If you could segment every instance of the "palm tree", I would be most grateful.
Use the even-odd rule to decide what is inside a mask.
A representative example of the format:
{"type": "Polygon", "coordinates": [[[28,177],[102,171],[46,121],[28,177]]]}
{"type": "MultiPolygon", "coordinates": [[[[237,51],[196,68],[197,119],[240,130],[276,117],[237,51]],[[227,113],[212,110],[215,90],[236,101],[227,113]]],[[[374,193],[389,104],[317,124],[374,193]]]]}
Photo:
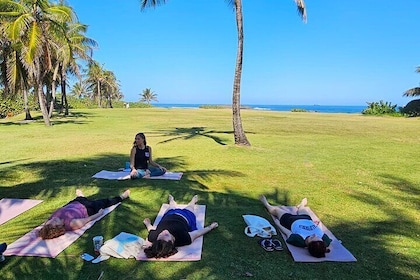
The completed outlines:
{"type": "Polygon", "coordinates": [[[140,93],[141,98],[140,102],[146,102],[149,106],[151,102],[152,101],[158,101],[157,98],[157,94],[155,94],[152,90],[151,92],[151,88],[145,88],[141,94],[140,93]]]}
{"type": "Polygon", "coordinates": [[[101,107],[102,96],[101,95],[101,86],[104,80],[104,71],[105,71],[102,65],[101,65],[96,61],[92,60],[88,65],[88,71],[87,76],[88,76],[87,80],[86,80],[93,95],[92,97],[97,99],[98,105],[98,107],[101,107]]]}
{"type": "Polygon", "coordinates": [[[61,96],[62,101],[61,103],[64,107],[65,111],[64,114],[68,116],[68,107],[66,90],[67,86],[67,74],[71,74],[80,77],[80,68],[76,61],[81,60],[89,62],[91,60],[93,49],[97,46],[97,42],[85,36],[87,29],[87,25],[82,24],[77,22],[78,23],[64,23],[63,29],[66,33],[67,44],[63,42],[57,61],[56,68],[58,72],[62,95],[61,96]]]}
{"type": "Polygon", "coordinates": [[[80,79],[78,83],[77,81],[73,86],[70,93],[78,98],[82,98],[90,95],[90,91],[89,90],[88,85],[85,80],[80,79]]]}
{"type": "Polygon", "coordinates": [[[122,95],[120,91],[120,86],[117,80],[115,75],[112,71],[106,70],[105,70],[103,74],[103,82],[101,92],[102,90],[103,95],[107,102],[107,103],[111,109],[112,107],[113,109],[112,100],[117,100],[121,99],[122,95]]]}
{"type": "MultiPolygon", "coordinates": [[[[237,55],[236,59],[236,63],[233,87],[232,106],[233,120],[233,124],[234,136],[235,144],[240,145],[250,146],[250,143],[247,138],[243,129],[240,112],[240,89],[242,69],[243,51],[243,27],[242,4],[242,0],[226,0],[229,4],[235,8],[236,14],[236,19],[238,39],[237,55]]],[[[168,0],[141,0],[141,9],[143,10],[148,7],[155,7],[158,5],[165,4],[168,0]]],[[[304,21],[306,22],[306,10],[305,5],[303,0],[294,0],[297,6],[298,12],[304,21]]]]}
{"type": "Polygon", "coordinates": [[[13,96],[19,93],[22,93],[24,101],[25,120],[32,120],[28,103],[29,86],[28,75],[21,61],[20,53],[12,48],[12,42],[8,39],[6,31],[8,25],[0,25],[0,32],[1,36],[0,41],[1,48],[0,49],[0,58],[1,80],[4,86],[4,95],[13,96]]]}
{"type": "MultiPolygon", "coordinates": [[[[412,97],[416,96],[420,96],[420,87],[416,87],[411,89],[410,89],[406,91],[403,95],[403,96],[412,97]]],[[[416,68],[416,72],[419,73],[420,73],[420,66],[416,68]]]]}
{"type": "Polygon", "coordinates": [[[43,89],[44,85],[43,82],[47,74],[52,68],[52,56],[57,47],[62,46],[53,39],[61,37],[66,38],[66,35],[62,28],[64,22],[75,22],[75,15],[70,7],[51,3],[47,0],[22,0],[18,1],[6,0],[0,0],[0,16],[7,31],[8,38],[12,43],[16,51],[18,51],[22,62],[33,85],[34,91],[37,94],[40,107],[44,121],[47,126],[51,125],[45,95],[43,89]]]}

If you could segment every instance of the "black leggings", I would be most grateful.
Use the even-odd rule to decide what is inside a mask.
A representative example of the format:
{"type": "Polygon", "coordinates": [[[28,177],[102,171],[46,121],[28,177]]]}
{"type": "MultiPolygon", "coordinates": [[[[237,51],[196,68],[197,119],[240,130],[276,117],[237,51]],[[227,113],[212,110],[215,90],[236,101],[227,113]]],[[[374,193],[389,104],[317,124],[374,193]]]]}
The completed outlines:
{"type": "Polygon", "coordinates": [[[297,215],[292,214],[288,213],[286,213],[282,215],[280,219],[280,224],[289,230],[291,230],[291,225],[292,225],[294,221],[302,219],[311,220],[312,220],[310,216],[305,214],[297,215]]]}
{"type": "Polygon", "coordinates": [[[88,198],[84,197],[78,197],[73,200],[69,203],[76,201],[80,203],[86,207],[89,216],[96,214],[100,209],[104,209],[108,207],[116,204],[123,201],[120,196],[117,196],[113,198],[102,199],[96,200],[89,200],[88,198]]]}

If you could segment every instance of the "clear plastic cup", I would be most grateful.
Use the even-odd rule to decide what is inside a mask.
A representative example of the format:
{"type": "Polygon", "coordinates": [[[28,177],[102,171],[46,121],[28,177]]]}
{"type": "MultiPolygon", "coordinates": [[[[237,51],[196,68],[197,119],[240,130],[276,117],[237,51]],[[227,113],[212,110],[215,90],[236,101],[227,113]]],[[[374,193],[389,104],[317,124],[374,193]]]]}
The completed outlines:
{"type": "Polygon", "coordinates": [[[93,238],[93,242],[94,250],[95,254],[99,255],[101,246],[103,245],[103,236],[96,236],[94,237],[93,238]]]}

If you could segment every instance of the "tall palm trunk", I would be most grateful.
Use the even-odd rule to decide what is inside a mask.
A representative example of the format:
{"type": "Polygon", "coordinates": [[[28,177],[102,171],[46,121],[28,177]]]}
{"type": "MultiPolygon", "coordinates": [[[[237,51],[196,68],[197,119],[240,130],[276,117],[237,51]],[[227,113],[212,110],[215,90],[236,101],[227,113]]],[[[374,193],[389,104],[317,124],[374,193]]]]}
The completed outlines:
{"type": "Polygon", "coordinates": [[[243,27],[242,8],[242,4],[241,0],[235,0],[236,20],[237,24],[238,40],[238,44],[235,73],[233,88],[232,106],[233,120],[233,124],[234,136],[235,144],[249,146],[251,145],[247,138],[243,129],[240,112],[241,105],[240,104],[240,90],[242,70],[243,50],[243,27]]]}
{"type": "Polygon", "coordinates": [[[62,106],[64,106],[64,115],[67,116],[69,115],[68,100],[67,101],[66,88],[66,75],[64,67],[62,67],[61,70],[61,80],[60,78],[61,84],[61,93],[62,91],[61,102],[62,106]]]}
{"type": "Polygon", "coordinates": [[[97,85],[98,101],[98,107],[101,108],[101,88],[100,83],[98,80],[97,85]]]}
{"type": "Polygon", "coordinates": [[[33,120],[32,116],[31,116],[29,107],[28,102],[28,89],[27,91],[26,86],[23,85],[22,87],[24,102],[25,118],[25,120],[33,120]]]}
{"type": "Polygon", "coordinates": [[[51,93],[52,93],[49,110],[49,117],[51,118],[53,113],[56,96],[56,83],[58,75],[59,66],[57,65],[54,70],[53,76],[51,84],[51,93]]]}
{"type": "Polygon", "coordinates": [[[51,126],[48,109],[47,107],[47,103],[44,92],[43,91],[42,80],[42,75],[41,71],[38,71],[35,76],[36,76],[34,80],[35,81],[34,85],[34,89],[37,94],[41,112],[46,126],[51,126]]]}

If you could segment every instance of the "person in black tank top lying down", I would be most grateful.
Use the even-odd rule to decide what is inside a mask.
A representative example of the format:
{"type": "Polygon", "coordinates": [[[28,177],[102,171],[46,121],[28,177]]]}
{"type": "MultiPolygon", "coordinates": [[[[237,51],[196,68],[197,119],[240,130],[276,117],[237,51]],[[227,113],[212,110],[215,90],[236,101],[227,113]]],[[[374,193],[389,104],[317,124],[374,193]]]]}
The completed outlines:
{"type": "Polygon", "coordinates": [[[197,195],[194,196],[185,208],[177,208],[177,205],[172,195],[169,195],[169,207],[159,223],[156,227],[152,226],[150,219],[146,217],[143,221],[149,233],[148,240],[153,244],[144,250],[145,253],[148,258],[166,258],[177,253],[177,247],[183,246],[191,244],[194,240],[203,235],[218,227],[218,223],[214,222],[202,229],[197,229],[196,221],[196,217],[194,213],[194,207],[198,199],[197,195]]]}

